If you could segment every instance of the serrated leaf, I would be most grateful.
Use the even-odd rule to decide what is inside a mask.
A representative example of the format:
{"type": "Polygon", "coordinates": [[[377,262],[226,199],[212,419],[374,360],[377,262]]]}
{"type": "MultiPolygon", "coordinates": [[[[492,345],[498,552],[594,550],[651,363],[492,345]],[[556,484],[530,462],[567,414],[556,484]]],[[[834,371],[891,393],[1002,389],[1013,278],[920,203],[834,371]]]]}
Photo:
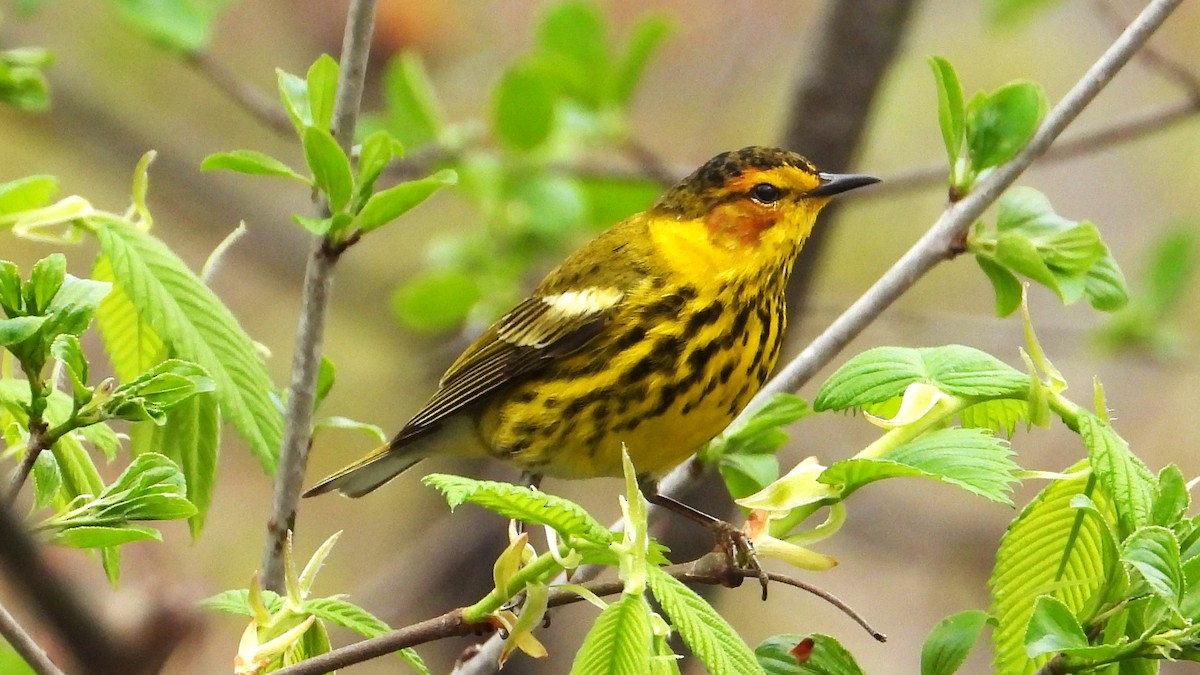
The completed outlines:
{"type": "Polygon", "coordinates": [[[915,349],[895,347],[880,347],[868,350],[854,357],[835,372],[824,384],[812,403],[815,411],[857,408],[901,396],[910,384],[917,382],[933,385],[949,395],[969,397],[1024,397],[1028,387],[1028,377],[983,351],[960,345],[949,345],[940,347],[915,349]]]}
{"type": "Polygon", "coordinates": [[[220,444],[220,415],[216,393],[200,393],[175,406],[170,410],[160,436],[162,453],[177,461],[186,482],[186,498],[196,509],[195,514],[189,517],[189,528],[193,541],[199,540],[214,493],[220,444]]]}
{"type": "Polygon", "coordinates": [[[951,168],[957,164],[965,135],[965,111],[962,90],[956,72],[948,60],[939,56],[929,56],[928,61],[934,74],[937,92],[939,125],[951,168]]]}
{"type": "Polygon", "coordinates": [[[705,665],[709,673],[716,674],[748,675],[762,672],[751,650],[719,613],[695,592],[660,568],[651,566],[648,570],[647,582],[656,600],[666,614],[670,622],[688,647],[705,665]]]}
{"type": "Polygon", "coordinates": [[[628,106],[650,60],[671,32],[672,22],[668,17],[651,15],[639,18],[632,29],[624,50],[616,60],[611,69],[607,89],[607,98],[618,106],[628,106]]]}
{"type": "MultiPolygon", "coordinates": [[[[1052,482],[1015,519],[1002,539],[989,585],[992,593],[992,613],[998,621],[993,634],[995,675],[1026,675],[1045,659],[1031,660],[1025,651],[1026,628],[1038,597],[1045,594],[1052,594],[1072,612],[1080,611],[1107,581],[1108,573],[1105,560],[1106,534],[1097,518],[1077,518],[1078,511],[1071,506],[1072,500],[1083,492],[1088,483],[1087,476],[1052,482]]],[[[1102,495],[1094,494],[1100,512],[1111,520],[1111,509],[1102,495]]],[[[1082,467],[1077,465],[1068,471],[1076,471],[1082,467]]]]}
{"type": "Polygon", "coordinates": [[[298,181],[311,187],[312,181],[297,172],[281,161],[263,153],[250,150],[235,150],[233,151],[217,153],[208,156],[201,162],[201,170],[205,171],[214,170],[226,170],[253,175],[267,175],[283,177],[298,181]]]}
{"type": "Polygon", "coordinates": [[[418,52],[406,50],[390,62],[384,76],[384,94],[387,105],[386,122],[388,131],[407,147],[417,147],[435,140],[441,132],[442,115],[434,88],[418,52]]]}
{"type": "Polygon", "coordinates": [[[1123,538],[1151,521],[1156,482],[1154,476],[1111,426],[1091,414],[1085,413],[1079,416],[1079,432],[1088,451],[1090,464],[1102,489],[1112,498],[1119,525],[1118,533],[1123,538]]]}
{"type": "Polygon", "coordinates": [[[55,253],[39,260],[33,266],[28,283],[24,285],[23,292],[27,312],[32,315],[44,314],[49,308],[51,303],[66,279],[66,257],[59,253],[55,253]]]}
{"type": "Polygon", "coordinates": [[[135,541],[148,540],[162,541],[162,537],[159,531],[151,527],[129,524],[120,526],[82,526],[69,528],[58,532],[54,538],[54,543],[74,548],[95,548],[114,547],[135,541]]]}
{"type": "Polygon", "coordinates": [[[329,132],[324,129],[313,126],[307,126],[302,133],[302,140],[306,161],[313,175],[313,181],[318,188],[327,195],[332,213],[341,212],[348,204],[353,188],[353,177],[349,159],[329,132]]]}
{"type": "MultiPolygon", "coordinates": [[[[129,381],[166,358],[166,349],[158,335],[139,315],[136,308],[120,286],[114,283],[111,292],[101,301],[96,314],[96,323],[115,373],[120,381],[129,381]]],[[[97,258],[91,274],[95,279],[114,282],[111,266],[107,256],[102,255],[97,258]]]]}
{"type": "Polygon", "coordinates": [[[573,662],[571,675],[644,675],[649,669],[651,647],[650,608],[643,595],[622,594],[620,600],[609,605],[596,620],[587,634],[573,662]]]}
{"type": "Polygon", "coordinates": [[[1025,642],[1026,654],[1032,658],[1076,648],[1089,647],[1088,640],[1079,622],[1068,607],[1054,597],[1043,595],[1038,598],[1034,606],[1026,633],[1025,642]]]}
{"type": "Polygon", "coordinates": [[[423,202],[435,192],[445,186],[454,185],[457,181],[457,175],[453,170],[443,169],[423,179],[405,182],[382,191],[377,192],[371,196],[353,221],[356,228],[364,232],[370,231],[386,224],[423,202]]]}
{"type": "Polygon", "coordinates": [[[606,545],[612,541],[612,533],[597,521],[580,506],[568,500],[525,487],[490,481],[482,481],[446,474],[432,474],[423,478],[422,482],[441,491],[452,509],[467,502],[481,506],[508,518],[515,519],[534,525],[547,525],[554,528],[561,536],[576,535],[595,543],[606,545]]]}
{"type": "Polygon", "coordinates": [[[1002,433],[1011,437],[1019,423],[1027,421],[1029,405],[1026,400],[1010,399],[1005,398],[988,400],[965,408],[959,412],[959,419],[964,427],[988,429],[995,433],[1002,433]]]}
{"type": "Polygon", "coordinates": [[[858,458],[835,463],[826,469],[819,478],[820,482],[837,487],[843,498],[868,483],[887,478],[900,477],[920,477],[937,479],[998,503],[1012,504],[1009,494],[1018,466],[1011,460],[1012,452],[1007,443],[983,429],[948,428],[926,433],[876,459],[858,458]]]}
{"type": "MultiPolygon", "coordinates": [[[[249,617],[253,615],[249,602],[249,591],[245,589],[234,589],[221,592],[199,601],[198,606],[206,610],[222,612],[249,617]]],[[[281,609],[284,601],[281,595],[269,590],[261,590],[261,599],[269,612],[274,613],[281,609]]]]}
{"type": "Polygon", "coordinates": [[[306,93],[312,118],[311,125],[326,131],[331,129],[338,84],[339,70],[338,63],[327,54],[321,54],[309,68],[306,78],[306,93]]]}
{"type": "Polygon", "coordinates": [[[21,316],[7,319],[0,319],[0,346],[16,345],[35,335],[49,317],[43,316],[21,316]]]}
{"type": "Polygon", "coordinates": [[[95,231],[110,262],[114,278],[136,310],[140,320],[149,325],[154,334],[165,337],[171,353],[203,367],[215,382],[222,415],[232,423],[268,472],[273,472],[282,431],[281,415],[270,397],[273,387],[252,341],[222,302],[163,243],[147,234],[114,222],[100,224],[95,231]]]}
{"type": "Polygon", "coordinates": [[[821,634],[806,636],[786,634],[772,636],[761,642],[755,650],[755,656],[766,675],[865,675],[863,671],[849,652],[833,637],[821,634]]]}
{"type": "Polygon", "coordinates": [[[1142,527],[1133,532],[1122,545],[1121,560],[1136,569],[1154,592],[1167,603],[1168,607],[1178,611],[1183,597],[1186,584],[1180,560],[1180,548],[1173,532],[1166,528],[1158,526],[1142,527]]]}
{"type": "Polygon", "coordinates": [[[1186,480],[1178,466],[1171,463],[1159,472],[1152,510],[1151,524],[1169,528],[1176,526],[1184,516],[1190,504],[1190,497],[1186,480]]]}
{"type": "Polygon", "coordinates": [[[952,675],[957,672],[978,640],[984,626],[988,624],[990,617],[987,613],[979,610],[967,610],[944,618],[936,625],[924,641],[921,652],[921,675],[952,675]]]}
{"type": "MultiPolygon", "coordinates": [[[[58,180],[54,176],[42,175],[33,175],[0,184],[0,217],[24,211],[43,207],[49,204],[59,188],[58,180]]],[[[0,224],[4,221],[0,218],[0,224]]]]}

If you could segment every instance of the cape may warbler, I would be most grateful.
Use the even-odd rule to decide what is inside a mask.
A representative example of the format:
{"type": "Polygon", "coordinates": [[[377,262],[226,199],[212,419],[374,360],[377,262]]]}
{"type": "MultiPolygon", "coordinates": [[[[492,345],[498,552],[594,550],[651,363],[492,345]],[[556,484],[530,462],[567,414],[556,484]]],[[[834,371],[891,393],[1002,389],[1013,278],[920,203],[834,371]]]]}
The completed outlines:
{"type": "Polygon", "coordinates": [[[353,498],[365,495],[424,458],[435,454],[490,455],[533,475],[578,478],[622,475],[622,443],[640,474],[656,478],[674,468],[727,426],[765,382],[777,359],[786,318],[784,291],[789,272],[821,209],[832,196],[879,180],[871,176],[821,173],[799,154],[775,148],[750,147],[716,156],[664,194],[649,210],[632,215],[591,241],[550,272],[532,294],[478,337],[443,375],[436,393],[390,442],[309,489],[305,497],[336,490],[353,498]]]}

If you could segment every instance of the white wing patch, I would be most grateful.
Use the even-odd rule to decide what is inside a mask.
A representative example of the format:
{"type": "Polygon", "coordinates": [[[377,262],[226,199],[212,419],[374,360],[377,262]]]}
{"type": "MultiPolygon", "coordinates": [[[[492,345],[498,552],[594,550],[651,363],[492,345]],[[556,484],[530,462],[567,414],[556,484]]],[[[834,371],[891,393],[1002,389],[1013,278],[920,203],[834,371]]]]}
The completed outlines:
{"type": "Polygon", "coordinates": [[[610,288],[589,288],[578,291],[570,291],[554,295],[544,296],[539,299],[548,306],[548,317],[566,319],[599,313],[608,310],[619,302],[624,294],[620,291],[610,288]]]}

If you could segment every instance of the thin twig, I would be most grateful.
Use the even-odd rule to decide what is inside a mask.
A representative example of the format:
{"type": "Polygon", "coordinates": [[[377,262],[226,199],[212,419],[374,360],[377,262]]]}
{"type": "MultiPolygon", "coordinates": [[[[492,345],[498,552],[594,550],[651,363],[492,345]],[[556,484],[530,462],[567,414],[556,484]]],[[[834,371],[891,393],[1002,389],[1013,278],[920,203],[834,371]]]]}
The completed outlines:
{"type": "Polygon", "coordinates": [[[186,53],[183,61],[208,80],[256,119],[276,133],[283,135],[292,135],[294,131],[291,121],[274,100],[264,95],[257,89],[241,78],[233,71],[216,61],[211,54],[203,50],[186,53]]]}
{"type": "MultiPolygon", "coordinates": [[[[1143,64],[1163,77],[1174,82],[1188,92],[1192,99],[1200,103],[1200,78],[1182,63],[1165,55],[1150,45],[1146,45],[1138,52],[1138,58],[1143,64]]],[[[1126,24],[1126,20],[1115,6],[1106,0],[1095,0],[1095,4],[1100,12],[1108,22],[1113,33],[1119,33],[1126,24]]]]}
{"type": "MultiPolygon", "coordinates": [[[[490,624],[469,624],[464,621],[463,609],[459,608],[441,615],[378,637],[361,641],[277,671],[278,675],[316,675],[352,665],[402,649],[449,637],[463,636],[491,629],[490,624]]],[[[686,583],[711,585],[738,586],[745,577],[758,575],[756,571],[740,569],[722,556],[711,554],[694,561],[663,567],[662,571],[686,583]]],[[[769,577],[774,581],[795,587],[813,594],[837,607],[879,641],[885,641],[887,637],[873,629],[865,620],[846,604],[830,594],[802,581],[785,575],[770,573],[769,577]]],[[[551,608],[577,603],[584,598],[570,589],[552,588],[546,605],[551,608]]],[[[619,580],[606,580],[582,585],[597,596],[608,596],[623,592],[624,584],[619,580]]],[[[464,671],[456,670],[456,675],[460,675],[464,671]]],[[[480,658],[481,652],[471,660],[480,658]]]]}
{"type": "Polygon", "coordinates": [[[926,273],[940,262],[948,258],[951,244],[1000,196],[1033,161],[1045,153],[1052,143],[1130,59],[1182,0],[1153,0],[1048,114],[1032,140],[1015,158],[978,182],[970,194],[948,208],[926,234],[865,293],[805,349],[779,372],[748,405],[742,416],[752,414],[776,393],[794,391],[804,384],[893,302],[910,288],[926,273]]]}
{"type": "MultiPolygon", "coordinates": [[[[332,286],[334,265],[349,242],[333,243],[326,237],[318,236],[313,238],[305,274],[301,312],[297,332],[282,447],[262,564],[263,587],[279,592],[283,590],[283,553],[288,532],[293,529],[310,448],[313,410],[329,298],[332,286]]],[[[334,111],[332,133],[349,156],[361,100],[376,6],[375,0],[353,0],[348,10],[334,111]]],[[[327,205],[321,205],[320,211],[328,211],[327,205]]]]}
{"type": "MultiPolygon", "coordinates": [[[[1200,98],[1189,97],[1183,100],[1157,106],[1134,113],[1130,117],[1093,131],[1076,134],[1053,145],[1040,160],[1041,164],[1069,159],[1099,151],[1109,147],[1137,140],[1200,114],[1200,98]]],[[[891,176],[884,176],[884,181],[854,198],[877,198],[939,184],[946,184],[948,172],[947,165],[943,162],[922,167],[909,169],[891,176]]]]}
{"type": "Polygon", "coordinates": [[[38,675],[64,675],[62,670],[53,663],[43,648],[29,635],[15,618],[0,604],[0,634],[13,648],[32,669],[38,675]]]}
{"type": "Polygon", "coordinates": [[[74,663],[91,675],[127,675],[156,672],[178,641],[192,628],[193,613],[174,604],[162,603],[155,606],[136,632],[125,633],[117,630],[92,610],[86,601],[87,595],[68,577],[47,564],[37,545],[10,508],[0,505],[0,564],[13,589],[25,596],[27,603],[55,632],[74,663]]]}

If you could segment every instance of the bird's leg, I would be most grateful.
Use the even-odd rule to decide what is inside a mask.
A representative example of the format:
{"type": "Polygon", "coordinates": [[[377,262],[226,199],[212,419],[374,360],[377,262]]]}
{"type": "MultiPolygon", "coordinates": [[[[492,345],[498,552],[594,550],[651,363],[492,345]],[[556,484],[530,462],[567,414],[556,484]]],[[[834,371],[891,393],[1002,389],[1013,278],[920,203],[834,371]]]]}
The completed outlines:
{"type": "Polygon", "coordinates": [[[769,577],[760,564],[751,541],[742,529],[659,492],[656,481],[641,480],[640,487],[649,502],[673,512],[710,530],[715,535],[719,549],[736,564],[755,571],[762,587],[762,600],[767,599],[769,577]]]}

